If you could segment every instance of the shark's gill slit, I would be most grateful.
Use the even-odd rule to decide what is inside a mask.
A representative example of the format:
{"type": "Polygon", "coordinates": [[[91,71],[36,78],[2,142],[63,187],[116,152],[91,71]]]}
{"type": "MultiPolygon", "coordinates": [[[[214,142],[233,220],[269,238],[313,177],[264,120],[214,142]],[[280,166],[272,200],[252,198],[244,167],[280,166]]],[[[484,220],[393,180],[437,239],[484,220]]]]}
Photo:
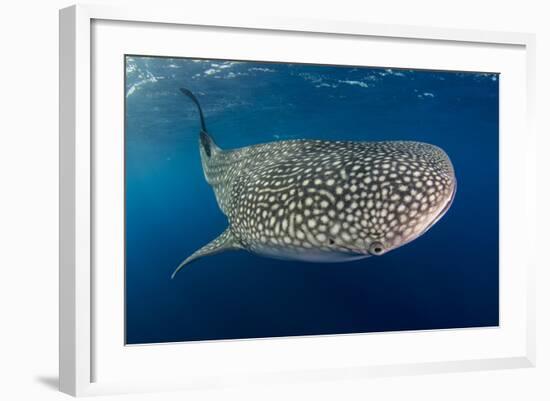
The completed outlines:
{"type": "Polygon", "coordinates": [[[342,262],[356,260],[374,255],[379,256],[410,242],[423,234],[447,212],[454,198],[456,183],[453,166],[444,151],[434,145],[410,141],[390,141],[374,142],[360,141],[286,140],[259,144],[232,150],[218,148],[207,130],[202,109],[196,96],[186,88],[180,88],[181,92],[192,100],[198,108],[200,120],[199,145],[202,166],[205,179],[211,186],[220,209],[227,218],[227,227],[218,237],[195,252],[178,265],[172,276],[189,263],[202,257],[230,250],[246,250],[255,254],[274,258],[310,262],[342,262]]]}

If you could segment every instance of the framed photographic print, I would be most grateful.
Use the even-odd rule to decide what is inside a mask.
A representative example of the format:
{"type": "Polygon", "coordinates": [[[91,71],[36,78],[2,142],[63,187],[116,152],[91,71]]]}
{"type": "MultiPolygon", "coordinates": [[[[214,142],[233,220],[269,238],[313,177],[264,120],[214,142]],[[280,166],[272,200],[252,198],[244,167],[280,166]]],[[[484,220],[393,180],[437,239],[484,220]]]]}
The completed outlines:
{"type": "Polygon", "coordinates": [[[147,10],[76,6],[60,11],[61,256],[60,271],[60,390],[75,395],[215,387],[249,383],[279,382],[530,366],[534,365],[532,229],[534,209],[532,106],[534,39],[532,35],[348,23],[264,19],[225,21],[147,10]]]}

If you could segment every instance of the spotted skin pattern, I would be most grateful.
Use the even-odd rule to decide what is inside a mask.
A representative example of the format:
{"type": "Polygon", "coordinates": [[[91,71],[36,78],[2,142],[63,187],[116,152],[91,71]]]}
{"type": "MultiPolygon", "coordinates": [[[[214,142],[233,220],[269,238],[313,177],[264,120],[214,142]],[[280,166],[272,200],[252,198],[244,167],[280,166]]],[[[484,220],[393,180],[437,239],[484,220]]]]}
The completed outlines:
{"type": "Polygon", "coordinates": [[[282,259],[316,262],[342,262],[383,254],[415,239],[437,222],[450,207],[456,190],[456,181],[452,164],[443,150],[430,144],[406,141],[364,142],[307,140],[288,140],[255,145],[233,150],[220,150],[204,130],[200,134],[200,150],[203,170],[207,182],[212,186],[220,209],[227,217],[230,226],[220,237],[196,252],[179,265],[174,274],[186,264],[202,256],[232,249],[244,249],[259,255],[282,259]]]}

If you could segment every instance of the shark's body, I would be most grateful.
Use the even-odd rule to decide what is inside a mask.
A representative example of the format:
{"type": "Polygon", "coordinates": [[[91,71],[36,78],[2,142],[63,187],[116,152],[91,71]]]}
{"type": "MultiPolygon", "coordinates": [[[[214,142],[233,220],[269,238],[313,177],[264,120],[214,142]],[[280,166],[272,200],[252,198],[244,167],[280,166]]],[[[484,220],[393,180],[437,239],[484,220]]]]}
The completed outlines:
{"type": "Polygon", "coordinates": [[[404,141],[368,142],[306,140],[277,141],[233,150],[221,150],[208,135],[198,101],[189,91],[182,89],[183,93],[191,97],[199,108],[201,118],[200,149],[203,170],[207,181],[213,188],[220,209],[227,217],[229,225],[219,237],[194,253],[179,265],[173,276],[185,265],[199,257],[233,249],[244,249],[257,254],[274,258],[318,262],[343,262],[383,254],[415,239],[437,222],[451,205],[456,189],[456,182],[452,165],[444,151],[430,144],[404,141]]]}

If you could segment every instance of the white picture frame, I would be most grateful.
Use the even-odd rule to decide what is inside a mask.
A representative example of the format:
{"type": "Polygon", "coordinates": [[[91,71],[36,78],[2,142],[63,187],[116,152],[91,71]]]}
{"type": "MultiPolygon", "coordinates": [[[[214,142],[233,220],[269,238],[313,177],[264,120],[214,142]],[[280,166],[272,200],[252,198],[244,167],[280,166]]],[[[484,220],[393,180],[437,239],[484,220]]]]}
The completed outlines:
{"type": "MultiPolygon", "coordinates": [[[[532,126],[534,106],[534,35],[522,33],[495,32],[389,25],[378,25],[359,22],[325,21],[246,17],[239,20],[217,20],[207,16],[187,15],[184,10],[165,10],[153,8],[114,8],[107,6],[79,5],[60,10],[60,373],[60,390],[74,396],[113,393],[215,387],[247,383],[273,383],[373,376],[410,374],[535,366],[534,279],[535,261],[529,249],[534,246],[535,204],[535,134],[532,126]],[[477,341],[497,342],[498,333],[513,331],[493,352],[462,354],[458,346],[456,357],[424,360],[411,355],[404,361],[394,361],[383,356],[377,363],[361,362],[361,354],[354,360],[334,360],[327,351],[327,363],[294,366],[292,360],[273,361],[274,369],[251,371],[239,368],[235,374],[227,374],[220,370],[210,377],[198,368],[193,377],[182,380],[175,378],[160,379],[146,374],[137,380],[112,374],[107,380],[98,380],[96,359],[100,348],[105,353],[108,348],[96,345],[98,319],[95,312],[94,299],[98,286],[104,286],[104,282],[94,274],[94,265],[101,259],[94,252],[94,239],[98,234],[94,211],[98,154],[106,149],[93,139],[94,111],[92,79],[95,66],[94,53],[104,41],[93,42],[94,23],[100,21],[153,24],[164,29],[189,26],[213,29],[295,35],[349,38],[383,38],[388,42],[403,40],[476,48],[484,46],[515,49],[517,54],[511,55],[517,63],[519,74],[509,81],[523,94],[517,102],[525,110],[511,107],[504,109],[515,115],[521,131],[500,147],[503,154],[513,148],[522,162],[512,170],[505,159],[501,164],[501,183],[511,180],[524,183],[521,194],[503,191],[507,202],[501,210],[501,218],[523,231],[521,259],[510,255],[516,276],[505,277],[500,289],[517,286],[514,300],[505,293],[501,295],[501,306],[520,300],[516,316],[510,324],[492,331],[462,331],[459,339],[451,330],[444,333],[425,332],[409,333],[408,340],[417,342],[460,341],[473,344],[477,341]]],[[[312,356],[322,348],[359,346],[366,336],[350,336],[314,337],[306,340],[295,338],[237,341],[206,345],[186,349],[191,358],[220,353],[230,358],[235,353],[256,353],[267,356],[283,347],[288,350],[306,349],[312,356]]],[[[148,348],[148,362],[161,360],[166,357],[167,346],[157,345],[148,348]]],[[[515,243],[515,237],[502,232],[501,242],[515,243]]],[[[401,338],[393,333],[381,334],[394,343],[401,338]]],[[[133,364],[143,356],[134,351],[133,364]]],[[[506,58],[488,64],[497,66],[506,58]]],[[[117,290],[114,285],[106,294],[117,290]]]]}

